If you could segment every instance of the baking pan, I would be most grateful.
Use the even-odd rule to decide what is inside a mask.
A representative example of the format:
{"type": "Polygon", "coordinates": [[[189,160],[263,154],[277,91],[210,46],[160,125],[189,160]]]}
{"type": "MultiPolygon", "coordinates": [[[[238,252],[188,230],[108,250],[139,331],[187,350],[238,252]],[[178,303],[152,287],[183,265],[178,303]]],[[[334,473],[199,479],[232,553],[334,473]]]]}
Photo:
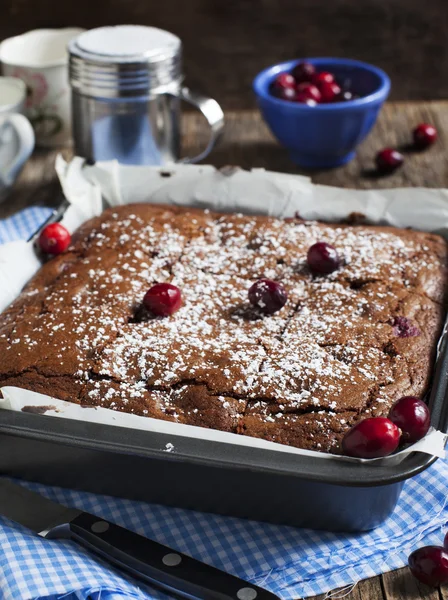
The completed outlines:
{"type": "MultiPolygon", "coordinates": [[[[356,464],[326,457],[296,455],[256,448],[79,421],[24,412],[0,411],[0,469],[3,474],[28,480],[104,494],[252,519],[332,531],[364,531],[376,527],[392,513],[406,480],[420,473],[437,460],[434,456],[421,453],[410,453],[400,464],[356,464]],[[175,452],[166,452],[167,444],[174,445],[175,452]]],[[[434,427],[446,433],[448,426],[448,346],[445,333],[440,342],[429,402],[434,427]]],[[[48,221],[59,220],[64,211],[63,206],[48,221]]]]}

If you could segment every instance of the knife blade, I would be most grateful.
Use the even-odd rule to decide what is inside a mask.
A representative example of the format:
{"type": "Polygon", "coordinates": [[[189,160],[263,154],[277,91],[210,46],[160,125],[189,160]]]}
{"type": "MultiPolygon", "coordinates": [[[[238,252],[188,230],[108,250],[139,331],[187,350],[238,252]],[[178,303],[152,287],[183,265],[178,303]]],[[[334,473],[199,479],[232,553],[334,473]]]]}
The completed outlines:
{"type": "Polygon", "coordinates": [[[154,541],[88,513],[61,505],[6,479],[0,479],[0,514],[20,524],[46,539],[70,539],[138,578],[172,593],[189,599],[210,600],[279,600],[278,596],[268,591],[154,541]]]}

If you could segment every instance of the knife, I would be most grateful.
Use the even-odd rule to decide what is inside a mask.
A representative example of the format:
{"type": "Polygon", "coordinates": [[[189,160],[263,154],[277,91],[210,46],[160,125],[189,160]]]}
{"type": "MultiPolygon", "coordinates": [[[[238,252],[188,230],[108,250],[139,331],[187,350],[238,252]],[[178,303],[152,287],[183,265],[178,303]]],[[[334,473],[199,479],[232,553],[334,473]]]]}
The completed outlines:
{"type": "Polygon", "coordinates": [[[62,194],[62,192],[60,192],[61,199],[58,205],[47,219],[38,228],[26,241],[36,243],[40,234],[45,227],[50,224],[58,222],[62,219],[66,211],[69,207],[70,203],[62,194]]]}
{"type": "Polygon", "coordinates": [[[47,539],[70,539],[138,578],[165,590],[188,599],[211,600],[279,600],[278,596],[170,548],[88,513],[61,505],[6,479],[0,479],[0,514],[20,524],[47,539]]]}

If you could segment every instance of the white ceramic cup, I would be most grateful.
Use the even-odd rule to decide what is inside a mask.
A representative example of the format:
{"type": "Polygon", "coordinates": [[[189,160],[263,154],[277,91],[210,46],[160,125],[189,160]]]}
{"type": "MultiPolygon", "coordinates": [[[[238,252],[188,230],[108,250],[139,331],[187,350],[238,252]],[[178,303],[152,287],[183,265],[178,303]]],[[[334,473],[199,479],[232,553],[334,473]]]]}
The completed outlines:
{"type": "Polygon", "coordinates": [[[25,103],[25,114],[31,122],[35,132],[37,145],[49,147],[65,145],[71,142],[71,117],[70,94],[68,78],[68,62],[67,45],[70,40],[80,34],[84,30],[77,28],[65,28],[63,29],[38,29],[3,41],[0,45],[0,59],[3,69],[3,74],[8,76],[17,77],[24,81],[27,87],[27,95],[25,103]]]}
{"type": "Polygon", "coordinates": [[[0,77],[0,114],[24,113],[27,92],[26,84],[22,80],[15,77],[0,77]]]}
{"type": "Polygon", "coordinates": [[[13,184],[23,166],[30,156],[34,148],[34,133],[31,125],[27,118],[19,113],[23,111],[26,99],[26,85],[22,80],[10,77],[0,77],[0,201],[4,200],[9,189],[13,184]]]}

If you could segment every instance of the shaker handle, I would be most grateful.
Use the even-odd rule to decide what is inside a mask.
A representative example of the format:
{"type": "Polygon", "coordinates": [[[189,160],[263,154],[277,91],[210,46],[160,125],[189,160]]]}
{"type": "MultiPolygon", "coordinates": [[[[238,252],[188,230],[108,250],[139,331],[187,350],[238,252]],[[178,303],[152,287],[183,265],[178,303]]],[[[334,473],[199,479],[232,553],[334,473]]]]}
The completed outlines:
{"type": "Polygon", "coordinates": [[[207,120],[211,130],[209,142],[205,150],[198,155],[192,158],[185,158],[180,160],[181,163],[194,163],[198,162],[207,156],[211,151],[221,136],[224,128],[224,114],[220,106],[215,100],[192,91],[186,87],[182,87],[178,95],[180,99],[185,101],[197,108],[204,116],[207,120]]]}

